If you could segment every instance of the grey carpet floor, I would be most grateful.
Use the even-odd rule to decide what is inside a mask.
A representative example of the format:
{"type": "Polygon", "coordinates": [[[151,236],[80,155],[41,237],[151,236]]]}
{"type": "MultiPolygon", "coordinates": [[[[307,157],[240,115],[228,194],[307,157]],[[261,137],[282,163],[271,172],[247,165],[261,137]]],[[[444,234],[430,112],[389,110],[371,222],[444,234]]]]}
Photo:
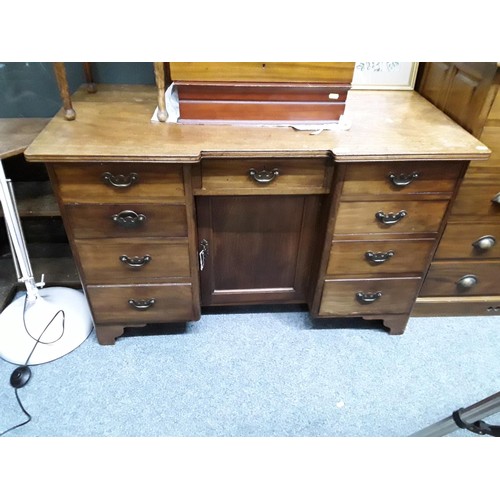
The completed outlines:
{"type": "MultiPolygon", "coordinates": [[[[239,309],[231,312],[211,310],[199,322],[173,326],[161,325],[142,330],[130,330],[112,346],[99,346],[94,333],[74,351],[52,362],[32,367],[32,379],[17,393],[33,420],[6,436],[87,437],[91,436],[200,437],[405,437],[448,416],[456,409],[469,406],[500,391],[500,317],[411,318],[405,333],[400,336],[389,336],[379,323],[353,319],[313,321],[305,310],[298,308],[239,309]]],[[[0,432],[25,420],[8,381],[15,365],[0,360],[0,432]]],[[[449,436],[476,436],[466,431],[457,430],[449,436]]],[[[499,414],[488,419],[491,424],[500,423],[499,414]]]]}

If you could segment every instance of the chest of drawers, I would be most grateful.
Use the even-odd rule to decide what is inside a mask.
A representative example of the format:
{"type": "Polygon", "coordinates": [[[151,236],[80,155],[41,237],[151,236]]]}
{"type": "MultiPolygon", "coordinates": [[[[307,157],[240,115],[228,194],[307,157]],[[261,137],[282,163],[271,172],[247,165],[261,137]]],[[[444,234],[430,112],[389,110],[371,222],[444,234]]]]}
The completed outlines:
{"type": "Polygon", "coordinates": [[[442,230],[451,199],[456,190],[459,179],[466,165],[459,162],[423,162],[419,164],[408,164],[404,162],[375,162],[353,165],[338,163],[337,168],[339,195],[332,205],[329,232],[332,244],[325,246],[324,260],[327,265],[319,280],[324,284],[317,289],[315,308],[320,316],[361,316],[367,318],[383,318],[384,323],[393,333],[400,333],[404,329],[442,230]]]}
{"type": "Polygon", "coordinates": [[[419,86],[419,91],[463,127],[470,131],[490,148],[491,154],[487,161],[471,161],[452,207],[449,219],[414,310],[414,315],[485,315],[500,314],[500,124],[500,69],[496,63],[436,63],[424,64],[419,86]]]}
{"type": "Polygon", "coordinates": [[[500,192],[500,173],[497,168],[477,165],[469,168],[451,211],[449,220],[422,290],[419,307],[433,309],[440,307],[450,314],[492,314],[500,312],[500,292],[498,284],[500,279],[500,252],[499,248],[500,232],[500,200],[495,200],[500,192]]]}
{"type": "Polygon", "coordinates": [[[98,98],[73,96],[78,119],[69,123],[60,112],[25,153],[28,159],[47,164],[83,287],[90,304],[100,344],[113,344],[127,326],[197,320],[203,308],[218,305],[304,303],[315,318],[356,316],[383,322],[391,334],[403,333],[449,215],[450,208],[469,161],[488,157],[487,148],[415,93],[355,91],[349,95],[353,126],[349,131],[326,131],[316,135],[278,127],[204,126],[150,122],[157,98],[153,88],[150,97],[124,107],[115,89],[99,86],[98,98]]]}
{"type": "MultiPolygon", "coordinates": [[[[188,195],[189,180],[184,179],[185,167],[178,165],[124,164],[101,163],[72,166],[63,164],[48,164],[49,174],[58,193],[61,209],[75,258],[77,262],[101,343],[112,343],[117,335],[123,333],[123,327],[115,324],[142,325],[153,322],[181,322],[199,319],[200,314],[199,301],[194,299],[198,292],[198,277],[195,268],[194,245],[189,245],[189,239],[194,238],[192,200],[188,195]]],[[[186,175],[190,177],[190,171],[186,167],[186,175]]]]}

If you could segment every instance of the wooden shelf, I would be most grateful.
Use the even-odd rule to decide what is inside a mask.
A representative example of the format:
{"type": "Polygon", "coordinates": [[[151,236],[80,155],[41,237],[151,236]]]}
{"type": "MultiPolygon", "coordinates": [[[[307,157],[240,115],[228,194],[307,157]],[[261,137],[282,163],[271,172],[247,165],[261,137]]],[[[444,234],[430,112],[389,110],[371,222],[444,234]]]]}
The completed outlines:
{"type": "MultiPolygon", "coordinates": [[[[56,258],[34,258],[30,259],[32,266],[34,275],[36,280],[40,280],[43,272],[45,279],[47,286],[55,286],[80,287],[80,280],[72,257],[58,257],[56,258]]],[[[0,261],[0,311],[4,309],[12,299],[17,291],[24,291],[24,285],[17,282],[14,265],[11,259],[3,257],[0,261]]]]}
{"type": "MultiPolygon", "coordinates": [[[[59,208],[55,199],[50,181],[28,181],[26,182],[17,182],[13,183],[15,198],[19,213],[21,217],[29,216],[46,217],[60,216],[59,208]]],[[[0,216],[3,216],[3,212],[0,207],[0,216]]]]}
{"type": "Polygon", "coordinates": [[[49,121],[49,118],[0,118],[0,159],[7,158],[23,152],[39,134],[49,121]]]}
{"type": "MultiPolygon", "coordinates": [[[[67,243],[39,241],[40,242],[28,244],[28,251],[35,279],[40,280],[43,272],[47,286],[57,286],[80,287],[80,280],[67,243]]],[[[12,181],[17,207],[21,217],[60,217],[60,212],[49,180],[24,180],[12,181]]],[[[49,122],[49,118],[0,118],[0,159],[7,160],[18,155],[22,155],[25,150],[49,122]]],[[[18,291],[25,291],[24,285],[18,282],[13,261],[9,253],[0,258],[0,312],[8,305],[18,291]]],[[[0,206],[0,224],[4,224],[3,213],[0,206]]],[[[33,171],[34,177],[40,178],[40,172],[33,171]]]]}

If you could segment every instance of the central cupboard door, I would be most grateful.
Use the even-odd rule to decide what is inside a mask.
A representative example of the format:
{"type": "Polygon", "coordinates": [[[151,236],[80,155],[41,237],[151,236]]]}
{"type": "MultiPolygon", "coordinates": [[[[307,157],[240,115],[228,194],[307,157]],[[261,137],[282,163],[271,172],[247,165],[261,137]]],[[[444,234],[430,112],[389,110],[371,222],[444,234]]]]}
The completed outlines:
{"type": "Polygon", "coordinates": [[[321,201],[321,196],[276,195],[260,196],[209,196],[196,198],[200,266],[201,294],[202,305],[222,305],[307,302],[314,260],[318,246],[317,235],[321,234],[317,227],[321,201]]]}

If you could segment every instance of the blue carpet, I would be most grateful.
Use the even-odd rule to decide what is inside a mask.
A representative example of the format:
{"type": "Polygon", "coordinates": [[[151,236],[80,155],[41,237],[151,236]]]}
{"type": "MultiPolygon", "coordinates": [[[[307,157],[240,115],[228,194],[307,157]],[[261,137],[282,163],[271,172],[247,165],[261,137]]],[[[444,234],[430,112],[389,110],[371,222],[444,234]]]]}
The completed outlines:
{"type": "MultiPolygon", "coordinates": [[[[30,423],[11,432],[7,436],[86,437],[90,436],[193,437],[392,437],[407,436],[450,415],[456,409],[469,406],[500,390],[500,317],[412,318],[402,336],[389,336],[378,323],[352,319],[314,321],[300,308],[270,308],[256,312],[249,308],[229,314],[216,310],[203,315],[201,321],[184,326],[157,325],[146,330],[130,330],[112,346],[99,346],[94,333],[76,350],[52,362],[32,367],[32,379],[19,392],[20,399],[32,418],[30,423]]],[[[25,420],[9,382],[14,366],[0,359],[0,432],[25,420]]],[[[451,436],[475,436],[466,431],[458,430],[451,436]]],[[[491,423],[499,422],[499,415],[488,418],[491,423]]]]}

